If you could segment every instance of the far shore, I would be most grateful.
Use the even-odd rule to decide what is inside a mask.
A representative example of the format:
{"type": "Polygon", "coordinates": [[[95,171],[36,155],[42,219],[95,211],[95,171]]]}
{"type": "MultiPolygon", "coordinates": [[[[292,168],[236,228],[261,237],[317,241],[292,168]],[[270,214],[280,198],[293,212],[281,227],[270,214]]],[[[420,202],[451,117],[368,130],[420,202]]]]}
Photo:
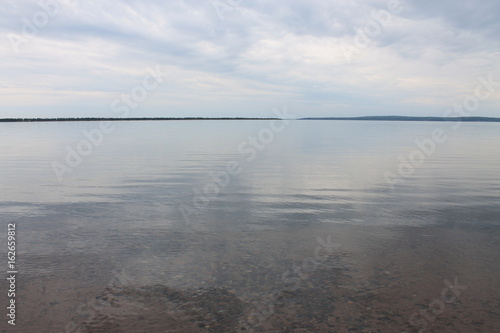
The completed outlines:
{"type": "Polygon", "coordinates": [[[345,120],[368,121],[422,121],[426,122],[430,121],[449,122],[500,122],[500,118],[488,117],[433,117],[399,116],[364,116],[362,117],[320,117],[302,118],[299,120],[345,120]]]}
{"type": "MultiPolygon", "coordinates": [[[[115,118],[93,117],[85,117],[83,118],[1,118],[0,122],[70,122],[93,121],[163,121],[194,120],[280,120],[280,118],[272,118],[222,117],[218,118],[206,117],[153,117],[131,118],[115,118]]],[[[365,116],[361,117],[313,117],[293,119],[288,120],[312,120],[363,121],[409,121],[432,122],[500,122],[500,118],[490,117],[424,117],[402,116],[365,116]]]]}
{"type": "Polygon", "coordinates": [[[67,122],[90,121],[157,121],[180,120],[281,120],[278,118],[253,118],[237,117],[233,118],[229,117],[214,118],[194,117],[186,117],[180,118],[168,117],[154,117],[132,118],[112,118],[90,117],[85,117],[83,118],[6,118],[0,119],[0,122],[67,122]]]}

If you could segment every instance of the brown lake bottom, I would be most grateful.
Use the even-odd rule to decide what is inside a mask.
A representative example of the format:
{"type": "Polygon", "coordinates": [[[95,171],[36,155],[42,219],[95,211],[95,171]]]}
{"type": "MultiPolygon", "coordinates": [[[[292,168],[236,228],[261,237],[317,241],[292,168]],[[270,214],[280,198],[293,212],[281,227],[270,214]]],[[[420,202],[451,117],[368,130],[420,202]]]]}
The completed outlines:
{"type": "Polygon", "coordinates": [[[25,256],[21,260],[58,265],[58,274],[33,276],[19,279],[18,312],[18,332],[82,332],[409,332],[500,332],[500,287],[499,242],[495,228],[480,230],[469,227],[378,227],[339,225],[321,225],[313,227],[300,227],[285,231],[281,230],[222,232],[215,234],[200,231],[195,233],[178,231],[155,236],[163,239],[162,243],[169,244],[183,240],[191,246],[182,254],[161,257],[160,251],[135,259],[113,255],[97,257],[87,256],[25,256]]]}

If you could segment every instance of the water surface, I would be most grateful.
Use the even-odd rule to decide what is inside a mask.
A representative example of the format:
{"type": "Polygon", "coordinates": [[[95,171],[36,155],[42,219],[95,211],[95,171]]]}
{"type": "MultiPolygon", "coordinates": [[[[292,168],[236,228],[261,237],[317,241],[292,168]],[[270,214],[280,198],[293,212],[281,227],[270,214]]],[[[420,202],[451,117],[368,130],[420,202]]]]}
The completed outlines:
{"type": "MultiPolygon", "coordinates": [[[[65,163],[69,147],[74,150],[85,137],[83,133],[98,128],[98,122],[50,123],[0,123],[0,149],[2,185],[0,192],[0,220],[5,231],[7,223],[16,223],[18,231],[18,322],[14,329],[2,321],[0,328],[14,332],[117,332],[405,332],[416,332],[423,327],[429,332],[500,332],[500,262],[499,258],[500,134],[498,123],[464,123],[456,129],[453,123],[336,121],[290,121],[281,131],[265,136],[273,126],[267,121],[199,121],[115,122],[115,129],[60,181],[53,170],[53,162],[65,163]],[[441,129],[447,137],[408,174],[401,178],[397,167],[419,148],[415,141],[430,140],[434,129],[441,129]],[[254,155],[249,153],[251,137],[260,137],[266,142],[259,141],[254,155]],[[387,181],[387,173],[400,177],[395,185],[387,181]],[[454,295],[443,280],[459,286],[454,295]],[[237,167],[239,172],[227,173],[228,164],[237,167]]],[[[0,284],[3,291],[8,289],[5,281],[0,284]]]]}

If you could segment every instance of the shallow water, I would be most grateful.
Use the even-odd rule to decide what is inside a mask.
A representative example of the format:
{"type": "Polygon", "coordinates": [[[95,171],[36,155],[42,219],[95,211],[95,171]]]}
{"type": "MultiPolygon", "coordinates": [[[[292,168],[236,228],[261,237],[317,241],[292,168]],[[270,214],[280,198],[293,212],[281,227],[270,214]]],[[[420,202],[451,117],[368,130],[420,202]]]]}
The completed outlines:
{"type": "MultiPolygon", "coordinates": [[[[101,142],[59,181],[51,163],[65,163],[69,147],[75,150],[85,137],[84,132],[97,129],[98,122],[0,124],[0,149],[2,185],[0,194],[3,252],[8,223],[17,223],[18,310],[15,329],[2,320],[0,329],[10,332],[261,332],[418,332],[500,332],[500,204],[500,132],[497,124],[476,123],[382,122],[331,121],[296,121],[272,123],[265,121],[199,121],[115,122],[115,131],[104,135],[101,142]],[[441,130],[442,143],[428,144],[434,130],[441,130]],[[401,166],[400,156],[408,160],[413,153],[415,166],[401,166]],[[427,155],[414,141],[427,142],[427,155]],[[252,151],[252,136],[257,140],[252,151]]],[[[7,291],[7,282],[0,282],[0,289],[7,291]]]]}

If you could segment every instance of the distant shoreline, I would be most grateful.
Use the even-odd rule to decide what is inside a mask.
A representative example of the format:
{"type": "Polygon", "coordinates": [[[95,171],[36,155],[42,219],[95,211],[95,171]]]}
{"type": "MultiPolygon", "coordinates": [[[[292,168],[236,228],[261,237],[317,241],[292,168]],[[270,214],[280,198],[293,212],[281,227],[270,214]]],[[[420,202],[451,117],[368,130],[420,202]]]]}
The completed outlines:
{"type": "MultiPolygon", "coordinates": [[[[195,120],[280,120],[280,118],[257,118],[235,117],[208,118],[200,117],[154,117],[132,118],[125,118],[85,117],[83,118],[6,118],[0,119],[0,122],[68,122],[91,121],[164,121],[195,120]]],[[[500,118],[488,117],[423,117],[401,116],[365,116],[363,117],[312,117],[293,119],[296,120],[340,120],[363,121],[410,121],[433,122],[500,122],[500,118]]]]}
{"type": "Polygon", "coordinates": [[[115,118],[86,117],[82,118],[6,118],[0,119],[0,122],[67,122],[90,121],[163,121],[174,120],[172,121],[181,120],[281,120],[278,118],[252,118],[238,117],[234,118],[228,117],[214,118],[192,117],[177,118],[157,117],[130,118],[115,118]]]}
{"type": "Polygon", "coordinates": [[[365,116],[363,117],[320,117],[300,118],[300,120],[345,120],[368,121],[407,121],[446,122],[500,122],[500,118],[488,117],[424,117],[402,116],[365,116]]]}

